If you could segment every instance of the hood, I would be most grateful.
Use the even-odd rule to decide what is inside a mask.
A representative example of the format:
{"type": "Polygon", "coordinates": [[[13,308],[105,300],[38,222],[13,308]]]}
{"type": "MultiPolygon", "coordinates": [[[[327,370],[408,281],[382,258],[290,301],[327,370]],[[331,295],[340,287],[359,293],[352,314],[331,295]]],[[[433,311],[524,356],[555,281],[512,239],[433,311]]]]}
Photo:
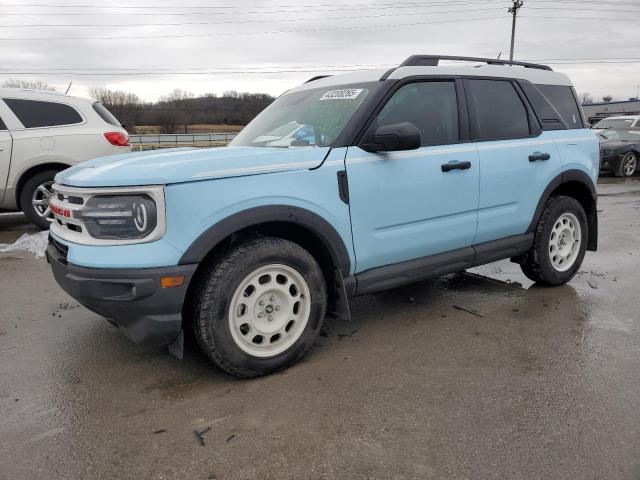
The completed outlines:
{"type": "Polygon", "coordinates": [[[637,144],[631,141],[611,140],[601,140],[600,143],[600,149],[617,149],[623,147],[630,147],[637,144]]]}
{"type": "Polygon", "coordinates": [[[54,180],[60,184],[79,187],[104,187],[119,186],[160,185],[226,177],[271,173],[290,170],[307,169],[319,166],[329,151],[329,147],[296,147],[284,148],[262,147],[223,147],[219,148],[198,149],[181,148],[130,153],[98,158],[83,162],[59,173],[54,180]]]}

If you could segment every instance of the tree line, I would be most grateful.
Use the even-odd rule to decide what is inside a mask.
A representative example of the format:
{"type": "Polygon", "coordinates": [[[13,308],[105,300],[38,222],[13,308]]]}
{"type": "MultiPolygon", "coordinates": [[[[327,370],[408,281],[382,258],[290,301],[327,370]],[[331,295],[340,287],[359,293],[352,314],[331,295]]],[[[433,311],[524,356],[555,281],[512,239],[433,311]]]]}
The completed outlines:
{"type": "Polygon", "coordinates": [[[141,101],[137,95],[119,90],[111,90],[101,87],[94,87],[89,89],[90,96],[98,101],[114,114],[126,128],[132,131],[134,126],[147,125],[160,126],[160,133],[187,133],[189,125],[198,124],[212,124],[245,125],[274,100],[271,95],[259,93],[241,93],[234,91],[228,91],[219,96],[215,94],[209,94],[197,97],[190,92],[179,89],[174,90],[153,103],[141,101]]]}
{"type": "MultiPolygon", "coordinates": [[[[245,125],[274,100],[273,96],[262,93],[246,93],[234,91],[227,91],[220,95],[212,93],[197,97],[193,93],[180,89],[175,89],[168,94],[161,96],[157,102],[143,102],[136,94],[119,90],[113,90],[103,87],[90,87],[89,96],[104,105],[131,133],[136,126],[160,126],[160,133],[188,133],[188,125],[203,124],[245,125]]],[[[5,87],[51,90],[56,90],[43,81],[20,80],[10,79],[1,85],[5,87]]]]}

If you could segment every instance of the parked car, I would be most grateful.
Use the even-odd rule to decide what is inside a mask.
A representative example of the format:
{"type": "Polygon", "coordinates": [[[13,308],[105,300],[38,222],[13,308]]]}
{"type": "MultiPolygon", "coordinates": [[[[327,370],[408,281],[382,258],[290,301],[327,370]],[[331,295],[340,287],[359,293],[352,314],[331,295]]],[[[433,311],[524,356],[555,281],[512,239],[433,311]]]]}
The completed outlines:
{"type": "MultiPolygon", "coordinates": [[[[46,253],[58,284],[82,304],[108,318],[135,342],[169,346],[171,353],[181,357],[184,328],[192,330],[202,350],[221,368],[242,378],[264,375],[296,363],[312,346],[327,312],[348,316],[348,298],[507,258],[519,264],[527,277],[543,285],[563,285],[577,273],[586,251],[597,249],[596,183],[599,157],[597,136],[587,129],[569,78],[542,65],[460,57],[453,59],[473,61],[481,66],[438,66],[443,57],[412,56],[397,68],[317,78],[286,92],[245,127],[227,148],[134,153],[89,161],[57,174],[51,208],[55,216],[46,253]],[[294,122],[314,130],[315,145],[301,146],[292,138],[288,148],[259,146],[280,127],[294,122]]],[[[283,138],[293,130],[284,127],[283,138]]]]}
{"type": "Polygon", "coordinates": [[[634,175],[638,169],[640,156],[640,129],[636,130],[629,130],[608,129],[599,131],[600,143],[600,153],[601,161],[600,166],[601,170],[612,171],[616,176],[623,177],[630,177],[634,175]]]}
{"type": "Polygon", "coordinates": [[[640,115],[626,115],[622,116],[614,116],[603,119],[591,127],[595,133],[598,133],[604,129],[634,129],[636,128],[640,130],[640,115]]]}
{"type": "Polygon", "coordinates": [[[30,221],[43,229],[49,228],[52,216],[48,205],[54,177],[61,170],[85,160],[117,153],[130,152],[128,136],[116,118],[100,103],[51,91],[0,88],[0,209],[12,211],[22,210],[30,221]]]}

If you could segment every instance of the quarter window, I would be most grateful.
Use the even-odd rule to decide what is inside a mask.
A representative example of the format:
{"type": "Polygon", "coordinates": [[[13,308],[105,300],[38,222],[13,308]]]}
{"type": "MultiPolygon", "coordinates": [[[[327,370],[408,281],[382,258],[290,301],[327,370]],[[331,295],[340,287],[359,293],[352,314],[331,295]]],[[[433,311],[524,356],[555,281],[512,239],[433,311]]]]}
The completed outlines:
{"type": "Polygon", "coordinates": [[[121,126],[120,122],[116,118],[108,109],[98,102],[97,102],[92,105],[95,112],[106,122],[114,126],[119,127],[121,126]]]}
{"type": "Polygon", "coordinates": [[[76,110],[70,106],[65,104],[53,102],[18,99],[4,99],[5,102],[24,126],[26,128],[33,128],[55,126],[77,124],[82,122],[82,118],[76,110]]]}
{"type": "Polygon", "coordinates": [[[582,117],[576,101],[571,87],[554,85],[535,85],[558,111],[570,129],[583,128],[582,117]]]}
{"type": "Polygon", "coordinates": [[[474,140],[495,140],[527,137],[530,133],[527,110],[511,81],[495,80],[467,80],[464,85],[471,108],[471,135],[474,140]]]}
{"type": "Polygon", "coordinates": [[[1,117],[0,120],[0,130],[5,130],[7,129],[5,124],[2,119],[1,117]]]}
{"type": "Polygon", "coordinates": [[[459,130],[457,100],[454,81],[434,81],[432,82],[419,82],[407,84],[394,93],[378,115],[376,125],[380,126],[406,122],[414,124],[421,133],[421,146],[451,144],[459,141],[459,130]]]}

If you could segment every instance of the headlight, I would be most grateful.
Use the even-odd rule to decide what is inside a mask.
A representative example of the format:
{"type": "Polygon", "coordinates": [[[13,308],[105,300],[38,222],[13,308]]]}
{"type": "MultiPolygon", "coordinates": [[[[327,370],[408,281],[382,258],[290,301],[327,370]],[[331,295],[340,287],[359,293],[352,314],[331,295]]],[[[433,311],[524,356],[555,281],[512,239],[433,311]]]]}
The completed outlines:
{"type": "Polygon", "coordinates": [[[155,202],[147,195],[112,195],[108,196],[96,196],[89,199],[84,207],[75,215],[83,224],[91,236],[98,239],[141,239],[146,237],[157,227],[157,210],[155,202]]]}
{"type": "Polygon", "coordinates": [[[64,239],[75,243],[91,245],[117,245],[150,242],[160,239],[164,235],[166,226],[164,186],[156,186],[112,188],[85,188],[69,187],[57,184],[53,186],[54,194],[50,201],[50,208],[54,217],[51,228],[52,232],[64,239]]]}

